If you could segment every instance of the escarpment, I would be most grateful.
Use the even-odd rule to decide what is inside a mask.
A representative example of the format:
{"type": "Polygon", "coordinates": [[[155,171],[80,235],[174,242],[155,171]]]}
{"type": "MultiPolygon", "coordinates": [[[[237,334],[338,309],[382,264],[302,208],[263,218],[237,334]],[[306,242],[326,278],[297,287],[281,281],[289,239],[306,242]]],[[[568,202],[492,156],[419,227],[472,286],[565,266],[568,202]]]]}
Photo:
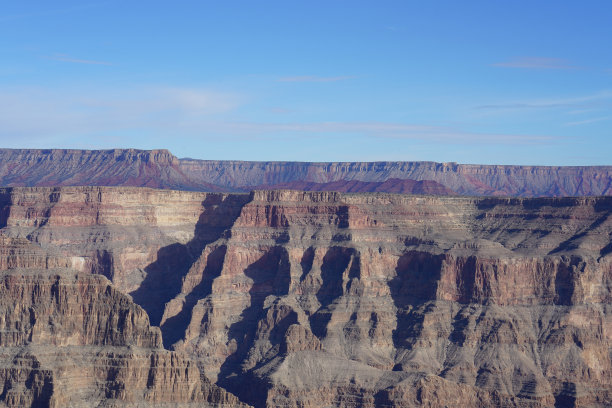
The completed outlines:
{"type": "Polygon", "coordinates": [[[107,150],[47,149],[0,149],[0,187],[31,186],[127,186],[215,192],[247,192],[254,189],[293,189],[315,191],[376,192],[443,195],[500,196],[540,197],[545,196],[589,196],[612,195],[612,166],[558,166],[490,165],[425,162],[266,162],[179,159],[166,150],[111,149],[107,150]]]}
{"type": "Polygon", "coordinates": [[[345,194],[332,192],[256,191],[249,194],[202,193],[130,188],[62,187],[0,189],[3,280],[2,333],[5,390],[0,399],[11,405],[62,394],[76,402],[95,397],[100,401],[200,401],[231,406],[239,400],[257,407],[408,407],[412,406],[601,407],[612,405],[612,198],[602,197],[532,199],[416,196],[388,194],[345,194]],[[67,367],[81,358],[93,367],[82,379],[67,367]],[[82,380],[82,394],[48,392],[69,387],[82,380]],[[51,344],[60,346],[61,353],[44,348],[51,344]],[[121,369],[104,371],[105,363],[121,369]]]}
{"type": "Polygon", "coordinates": [[[214,385],[201,375],[196,362],[182,353],[163,350],[160,328],[150,326],[147,313],[128,296],[115,288],[104,276],[72,270],[71,259],[44,249],[26,240],[2,235],[0,241],[0,406],[13,407],[41,406],[60,407],[120,406],[124,407],[151,406],[208,406],[212,407],[241,406],[237,398],[214,385]]]}

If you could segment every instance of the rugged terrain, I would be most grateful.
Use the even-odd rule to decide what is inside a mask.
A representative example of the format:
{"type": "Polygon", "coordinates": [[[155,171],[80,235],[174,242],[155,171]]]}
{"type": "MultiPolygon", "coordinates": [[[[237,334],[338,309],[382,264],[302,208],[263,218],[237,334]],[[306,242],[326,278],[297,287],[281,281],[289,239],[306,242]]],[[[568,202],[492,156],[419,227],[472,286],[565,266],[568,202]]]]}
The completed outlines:
{"type": "Polygon", "coordinates": [[[405,179],[438,183],[457,194],[476,196],[518,196],[529,197],[552,196],[579,196],[612,195],[612,166],[584,166],[568,167],[486,165],[425,162],[346,162],[324,163],[217,161],[181,159],[179,168],[189,177],[217,185],[233,187],[265,185],[272,186],[284,183],[299,181],[322,183],[337,181],[350,181],[383,182],[390,179],[405,179]]]}
{"type": "Polygon", "coordinates": [[[324,183],[320,183],[297,180],[290,182],[271,185],[265,185],[249,187],[247,189],[260,190],[268,190],[277,189],[307,191],[331,191],[357,193],[358,192],[381,192],[405,194],[440,195],[455,195],[455,193],[441,184],[430,180],[420,181],[416,181],[409,179],[401,179],[391,178],[381,182],[352,180],[340,180],[324,183]]]}
{"type": "MultiPolygon", "coordinates": [[[[121,292],[105,277],[97,274],[78,272],[84,266],[80,260],[32,243],[28,239],[13,237],[1,234],[0,242],[0,406],[11,407],[226,407],[243,406],[236,397],[211,383],[201,372],[196,361],[183,353],[164,350],[160,328],[150,326],[147,312],[132,301],[131,297],[121,292]]],[[[3,190],[3,222],[12,209],[3,190]]],[[[38,198],[36,194],[29,197],[38,198]]]]}
{"type": "Polygon", "coordinates": [[[414,196],[390,194],[345,194],[330,192],[258,191],[247,194],[206,193],[115,187],[42,187],[0,189],[0,264],[3,280],[0,313],[2,403],[12,405],[98,401],[109,406],[144,403],[238,404],[232,393],[255,407],[408,407],[412,406],[595,407],[612,406],[612,198],[494,198],[414,196]]]}
{"type": "Polygon", "coordinates": [[[545,196],[589,196],[612,195],[612,166],[583,166],[567,167],[486,165],[426,162],[340,162],[330,163],[217,161],[211,160],[179,159],[166,150],[114,149],[110,150],[24,149],[0,149],[0,186],[138,186],[195,191],[246,192],[256,188],[278,189],[285,188],[315,191],[415,193],[436,195],[507,196],[536,197],[545,196]]]}
{"type": "Polygon", "coordinates": [[[131,149],[91,150],[49,149],[45,150],[33,149],[0,149],[0,186],[83,186],[87,185],[106,186],[134,186],[160,188],[170,188],[182,190],[217,191],[223,190],[217,186],[190,178],[180,169],[180,161],[167,150],[155,150],[147,151],[131,149]]]}

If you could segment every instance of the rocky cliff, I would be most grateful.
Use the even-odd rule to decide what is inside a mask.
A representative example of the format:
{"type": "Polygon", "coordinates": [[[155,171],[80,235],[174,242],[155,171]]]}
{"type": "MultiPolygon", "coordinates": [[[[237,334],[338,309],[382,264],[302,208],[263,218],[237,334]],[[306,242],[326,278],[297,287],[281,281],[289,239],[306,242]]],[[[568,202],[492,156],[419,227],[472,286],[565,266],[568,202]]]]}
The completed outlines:
{"type": "Polygon", "coordinates": [[[233,187],[267,185],[271,186],[284,183],[299,181],[325,183],[342,180],[346,181],[383,182],[390,179],[404,179],[435,182],[458,194],[479,196],[484,195],[536,197],[541,196],[571,196],[612,195],[612,166],[582,166],[568,167],[483,165],[427,162],[346,162],[324,163],[273,162],[216,161],[181,159],[179,167],[188,177],[223,186],[233,187]]]}
{"type": "Polygon", "coordinates": [[[612,166],[584,166],[564,167],[483,165],[425,162],[346,162],[324,163],[223,161],[179,159],[166,150],[145,150],[125,149],[101,150],[24,149],[20,150],[0,149],[0,186],[140,186],[194,191],[247,192],[256,188],[278,189],[285,188],[318,191],[414,193],[419,194],[489,196],[519,196],[528,197],[551,196],[589,196],[612,195],[612,166]]]}
{"type": "Polygon", "coordinates": [[[426,180],[417,181],[409,179],[403,179],[391,178],[384,181],[377,182],[375,181],[340,180],[322,183],[298,180],[290,182],[270,185],[253,186],[249,189],[256,190],[275,190],[273,189],[308,191],[331,191],[357,193],[360,192],[382,192],[404,194],[437,195],[455,195],[454,191],[447,188],[443,185],[434,181],[426,180]]]}
{"type": "Polygon", "coordinates": [[[78,272],[72,268],[72,260],[50,250],[45,250],[27,240],[1,235],[0,240],[0,390],[0,406],[11,407],[126,407],[205,406],[210,407],[241,406],[237,398],[212,384],[202,375],[195,361],[181,353],[163,350],[160,328],[150,326],[147,313],[128,296],[120,292],[104,276],[78,272]]]}
{"type": "Polygon", "coordinates": [[[75,381],[83,381],[83,394],[60,393],[77,402],[91,397],[101,401],[197,401],[234,404],[233,396],[209,384],[208,379],[255,407],[405,407],[409,406],[600,407],[612,405],[612,199],[607,197],[534,199],[413,196],[386,194],[344,194],[331,192],[259,191],[248,194],[202,193],[130,188],[68,187],[60,188],[16,188],[0,190],[1,257],[5,266],[1,313],[5,390],[0,397],[6,404],[41,400],[51,386],[68,390],[75,381]],[[106,367],[122,363],[122,370],[93,369],[81,378],[65,367],[81,359],[106,367]],[[164,357],[163,370],[156,381],[145,380],[164,357]]]}
{"type": "Polygon", "coordinates": [[[167,150],[146,150],[126,149],[98,150],[49,149],[0,149],[0,186],[82,186],[86,185],[109,186],[142,186],[158,188],[171,188],[183,190],[214,191],[223,190],[218,187],[196,179],[192,179],[183,173],[179,166],[181,162],[167,150]]]}

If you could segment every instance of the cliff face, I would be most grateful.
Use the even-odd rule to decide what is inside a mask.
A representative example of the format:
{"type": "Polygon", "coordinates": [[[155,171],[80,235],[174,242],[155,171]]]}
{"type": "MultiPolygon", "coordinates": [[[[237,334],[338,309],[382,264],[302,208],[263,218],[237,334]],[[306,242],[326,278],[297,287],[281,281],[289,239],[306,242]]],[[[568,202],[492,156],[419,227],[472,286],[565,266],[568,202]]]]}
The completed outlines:
{"type": "Polygon", "coordinates": [[[425,162],[346,162],[324,163],[272,162],[215,161],[183,159],[179,162],[181,170],[191,178],[218,185],[234,187],[266,185],[270,186],[298,181],[325,183],[342,180],[348,181],[381,182],[391,179],[407,179],[417,181],[427,180],[438,183],[458,194],[465,195],[487,195],[532,197],[545,196],[569,196],[612,195],[612,166],[586,166],[564,167],[483,165],[425,162]]]}
{"type": "Polygon", "coordinates": [[[510,196],[536,197],[543,196],[589,196],[612,195],[612,166],[586,166],[566,167],[479,165],[425,162],[353,162],[319,163],[218,161],[179,159],[166,150],[145,150],[126,149],[98,150],[24,149],[20,150],[0,149],[0,186],[135,186],[196,191],[248,192],[256,187],[268,189],[288,188],[317,191],[417,193],[441,195],[510,196]]]}
{"type": "Polygon", "coordinates": [[[92,150],[50,149],[45,150],[33,149],[0,149],[0,186],[82,186],[86,185],[109,186],[135,186],[161,188],[171,188],[183,190],[220,191],[219,187],[189,178],[179,168],[179,160],[167,150],[152,150],[148,151],[132,149],[92,150]]]}
{"type": "Polygon", "coordinates": [[[146,312],[132,301],[130,297],[120,292],[103,276],[77,272],[70,268],[71,259],[50,253],[24,239],[0,236],[0,390],[0,406],[13,407],[81,407],[102,406],[106,407],[167,406],[240,406],[237,398],[218,388],[202,376],[195,362],[183,354],[163,350],[160,329],[150,326],[146,312]]]}
{"type": "MultiPolygon", "coordinates": [[[[151,382],[139,382],[156,359],[146,359],[148,369],[140,369],[141,350],[165,357],[164,369],[190,366],[189,382],[200,373],[254,406],[287,407],[461,406],[552,407],[610,406],[612,397],[612,199],[606,197],[541,199],[410,196],[387,194],[344,194],[329,192],[259,191],[246,195],[178,192],[146,189],[76,188],[20,188],[0,190],[3,264],[17,269],[3,274],[6,304],[24,304],[12,311],[5,307],[3,339],[28,352],[37,344],[60,344],[66,356],[71,355],[73,342],[85,342],[105,356],[110,352],[128,354],[124,377],[138,385],[105,398],[147,399],[151,382]],[[119,292],[130,293],[162,333],[150,328],[142,310],[119,292]],[[74,287],[72,295],[57,295],[53,287],[58,282],[74,287]],[[35,302],[42,302],[34,324],[26,315],[35,302]],[[81,271],[63,275],[52,270],[69,266],[81,271]],[[24,267],[39,270],[35,274],[20,272],[24,267]],[[60,299],[80,299],[63,306],[60,299]],[[101,283],[107,290],[88,289],[101,283]]],[[[44,394],[47,371],[39,368],[32,376],[12,374],[11,390],[31,384],[30,399],[44,394]]],[[[23,374],[43,366],[21,351],[3,359],[9,367],[29,367],[23,374]]],[[[167,381],[185,384],[164,370],[155,395],[169,400],[167,381]]],[[[231,394],[216,394],[220,401],[230,401],[231,394]]],[[[211,385],[197,385],[195,389],[212,390],[211,385]]]]}
{"type": "Polygon", "coordinates": [[[271,190],[275,189],[307,191],[332,191],[356,193],[361,192],[382,192],[404,194],[437,195],[455,195],[455,193],[441,184],[430,180],[415,181],[410,179],[403,180],[401,179],[391,178],[381,182],[370,181],[348,180],[340,180],[324,183],[320,183],[298,180],[290,182],[271,185],[255,186],[251,188],[254,190],[271,190]]]}

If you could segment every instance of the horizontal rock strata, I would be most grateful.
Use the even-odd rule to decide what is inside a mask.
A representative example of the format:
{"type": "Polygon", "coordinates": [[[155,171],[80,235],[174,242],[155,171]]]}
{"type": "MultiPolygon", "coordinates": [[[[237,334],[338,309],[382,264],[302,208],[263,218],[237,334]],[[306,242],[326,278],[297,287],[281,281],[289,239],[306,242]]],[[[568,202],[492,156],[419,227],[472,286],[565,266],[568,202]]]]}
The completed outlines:
{"type": "Polygon", "coordinates": [[[135,186],[196,191],[247,192],[254,189],[277,189],[282,188],[314,191],[379,192],[448,195],[541,197],[539,196],[589,196],[612,195],[612,166],[546,166],[488,165],[424,162],[337,162],[319,163],[297,162],[260,162],[178,159],[166,150],[113,149],[109,150],[42,149],[0,149],[0,187],[25,186],[135,186]]]}
{"type": "MultiPolygon", "coordinates": [[[[6,327],[25,322],[5,337],[22,350],[5,359],[9,367],[42,365],[29,358],[38,345],[58,343],[68,351],[75,339],[65,334],[79,327],[79,335],[104,356],[114,346],[136,359],[136,350],[185,358],[191,368],[255,407],[404,407],[408,406],[541,407],[603,407],[612,405],[612,199],[604,197],[534,199],[412,196],[388,194],[344,194],[331,192],[257,191],[250,194],[195,193],[144,189],[86,187],[17,188],[0,190],[4,265],[38,271],[32,274],[16,269],[3,275],[24,293],[54,300],[52,287],[60,275],[63,282],[105,282],[104,307],[79,312],[44,301],[39,333],[25,316],[30,300],[13,296],[8,302],[26,305],[4,314],[6,327]],[[80,270],[66,277],[55,270],[67,266],[80,270]],[[35,289],[31,275],[43,280],[49,289],[35,289]],[[68,320],[55,330],[51,317],[68,320]],[[149,327],[144,310],[162,334],[149,327]],[[129,293],[142,310],[119,292],[129,293]]],[[[96,304],[94,290],[75,289],[79,304],[96,304]]],[[[134,394],[116,394],[129,401],[149,398],[145,386],[137,386],[134,394]]],[[[36,390],[44,390],[47,371],[40,369],[36,390]]],[[[35,383],[19,376],[12,389],[35,383]]],[[[27,398],[39,398],[45,391],[32,391],[27,398]]],[[[137,385],[140,374],[128,370],[137,385]]]]}
{"type": "Polygon", "coordinates": [[[212,384],[201,373],[196,362],[182,353],[163,350],[160,328],[150,326],[147,313],[128,296],[120,292],[103,276],[74,271],[68,267],[69,258],[48,257],[43,249],[24,240],[2,236],[0,255],[0,373],[0,406],[13,407],[92,407],[189,406],[228,407],[241,406],[237,398],[212,384]]]}
{"type": "MultiPolygon", "coordinates": [[[[439,183],[455,193],[463,195],[487,195],[532,197],[549,196],[579,196],[612,195],[612,166],[545,166],[489,165],[425,162],[334,162],[320,163],[224,161],[181,159],[179,166],[182,172],[190,178],[217,185],[231,187],[273,185],[296,182],[326,183],[340,181],[384,182],[390,179],[398,179],[439,183]]],[[[396,190],[385,190],[392,193],[396,190]]]]}
{"type": "Polygon", "coordinates": [[[163,149],[149,151],[133,149],[91,150],[61,149],[0,149],[0,186],[82,186],[87,185],[110,186],[134,186],[204,191],[222,191],[220,187],[188,177],[179,167],[180,161],[168,151],[163,149]]]}
{"type": "Polygon", "coordinates": [[[406,179],[391,178],[384,181],[378,181],[340,180],[323,183],[319,183],[299,180],[285,183],[259,186],[242,187],[243,189],[258,190],[271,190],[278,189],[308,191],[331,191],[355,193],[362,192],[380,192],[406,194],[437,195],[455,195],[455,193],[441,184],[430,180],[424,180],[418,181],[406,179]]]}

